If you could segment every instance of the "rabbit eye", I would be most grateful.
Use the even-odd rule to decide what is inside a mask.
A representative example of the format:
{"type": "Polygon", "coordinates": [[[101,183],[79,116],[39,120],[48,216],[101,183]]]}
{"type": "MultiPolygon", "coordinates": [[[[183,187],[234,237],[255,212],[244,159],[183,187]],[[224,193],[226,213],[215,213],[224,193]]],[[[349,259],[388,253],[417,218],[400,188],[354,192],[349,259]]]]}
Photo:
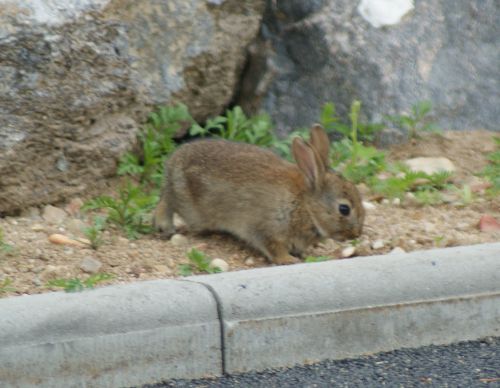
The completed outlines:
{"type": "Polygon", "coordinates": [[[350,213],[350,209],[349,205],[344,204],[340,204],[338,208],[340,213],[344,216],[348,216],[350,213]]]}

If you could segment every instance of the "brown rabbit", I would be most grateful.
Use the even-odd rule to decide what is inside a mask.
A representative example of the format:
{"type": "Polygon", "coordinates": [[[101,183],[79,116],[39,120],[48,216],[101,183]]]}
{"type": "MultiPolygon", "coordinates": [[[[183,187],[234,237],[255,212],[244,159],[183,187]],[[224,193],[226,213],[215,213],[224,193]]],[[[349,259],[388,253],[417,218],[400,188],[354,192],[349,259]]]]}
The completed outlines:
{"type": "Polygon", "coordinates": [[[329,168],[329,139],[320,124],[311,128],[309,144],[297,137],[293,140],[292,151],[297,164],[290,163],[268,150],[252,145],[221,140],[201,140],[186,144],[175,151],[166,163],[166,182],[154,216],[154,226],[168,236],[174,233],[173,213],[180,215],[193,232],[222,231],[230,233],[262,252],[272,263],[281,264],[297,262],[297,258],[291,255],[300,256],[308,246],[326,237],[341,239],[358,237],[361,233],[365,214],[358,191],[354,185],[329,168]]]}

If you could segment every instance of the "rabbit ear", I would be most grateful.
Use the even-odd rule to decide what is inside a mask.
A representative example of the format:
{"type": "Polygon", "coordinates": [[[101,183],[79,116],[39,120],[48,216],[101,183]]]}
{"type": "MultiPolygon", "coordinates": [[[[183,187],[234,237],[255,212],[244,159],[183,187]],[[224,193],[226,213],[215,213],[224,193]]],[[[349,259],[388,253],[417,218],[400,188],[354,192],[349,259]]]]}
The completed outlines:
{"type": "Polygon", "coordinates": [[[319,124],[315,124],[310,131],[310,142],[311,146],[315,149],[322,162],[327,169],[329,165],[329,156],[330,142],[328,137],[323,127],[319,124]]]}
{"type": "Polygon", "coordinates": [[[292,150],[293,154],[299,168],[306,178],[311,189],[317,189],[321,186],[325,173],[325,167],[315,149],[306,143],[299,137],[293,139],[292,150]]]}

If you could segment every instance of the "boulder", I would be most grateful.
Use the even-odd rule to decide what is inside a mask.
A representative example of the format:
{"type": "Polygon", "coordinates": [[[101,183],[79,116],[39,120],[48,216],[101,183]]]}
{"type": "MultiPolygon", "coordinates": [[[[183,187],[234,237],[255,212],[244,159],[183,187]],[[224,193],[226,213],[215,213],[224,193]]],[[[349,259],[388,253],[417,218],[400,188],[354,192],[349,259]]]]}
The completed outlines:
{"type": "Polygon", "coordinates": [[[432,100],[437,125],[444,129],[469,129],[482,128],[498,130],[496,113],[500,104],[500,80],[498,76],[499,51],[498,46],[499,2],[494,0],[475,2],[448,0],[365,0],[361,1],[339,0],[298,0],[276,1],[268,0],[259,45],[255,45],[238,101],[248,111],[262,109],[270,112],[281,134],[294,128],[307,126],[318,120],[321,107],[327,101],[334,102],[339,113],[346,118],[352,100],[360,98],[365,121],[380,121],[385,114],[393,115],[409,113],[411,106],[420,101],[432,100]]]}
{"type": "Polygon", "coordinates": [[[264,7],[264,0],[217,0],[195,1],[172,0],[167,2],[159,0],[90,0],[71,2],[60,0],[0,0],[0,213],[13,213],[29,206],[59,201],[87,190],[115,173],[117,161],[124,151],[132,147],[140,122],[154,105],[185,102],[197,120],[220,113],[231,100],[246,58],[246,47],[257,34],[264,7]]]}

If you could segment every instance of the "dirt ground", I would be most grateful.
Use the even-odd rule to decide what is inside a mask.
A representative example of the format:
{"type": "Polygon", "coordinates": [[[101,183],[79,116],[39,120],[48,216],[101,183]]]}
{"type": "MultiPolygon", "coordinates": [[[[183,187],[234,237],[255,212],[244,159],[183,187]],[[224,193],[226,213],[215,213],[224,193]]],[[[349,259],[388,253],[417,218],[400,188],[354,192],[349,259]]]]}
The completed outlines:
{"type": "MultiPolygon", "coordinates": [[[[179,264],[187,264],[186,252],[194,247],[204,252],[211,258],[221,258],[229,264],[229,270],[238,270],[269,266],[268,262],[260,255],[229,236],[221,235],[198,236],[186,233],[186,242],[180,244],[164,240],[154,235],[147,235],[135,240],[128,240],[118,230],[104,231],[104,243],[96,251],[85,245],[81,246],[58,245],[50,242],[47,236],[57,233],[77,238],[82,237],[80,229],[87,221],[87,215],[80,212],[75,204],[82,201],[73,199],[72,204],[57,204],[58,209],[66,209],[67,213],[58,224],[50,223],[42,217],[42,209],[27,209],[21,217],[9,217],[0,219],[0,227],[4,233],[4,242],[12,248],[7,251],[0,251],[0,287],[5,279],[12,281],[6,292],[0,292],[0,297],[47,292],[55,289],[47,286],[47,281],[60,278],[86,278],[90,275],[81,268],[83,262],[93,258],[103,265],[97,271],[112,274],[113,278],[104,284],[179,277],[179,264]]],[[[474,201],[465,205],[457,192],[451,191],[443,194],[447,200],[444,204],[433,206],[422,206],[409,199],[401,202],[384,200],[373,195],[364,187],[359,187],[365,199],[371,206],[367,211],[366,226],[363,235],[357,242],[352,260],[359,256],[383,254],[396,250],[411,251],[425,249],[500,241],[500,231],[482,232],[477,226],[482,215],[490,215],[500,221],[500,199],[485,195],[483,178],[475,176],[487,164],[486,155],[494,150],[493,133],[485,131],[468,132],[447,132],[442,135],[429,135],[419,140],[403,145],[396,146],[389,150],[389,160],[393,161],[422,156],[443,156],[449,158],[457,168],[452,180],[459,188],[468,183],[474,192],[474,201]]],[[[342,251],[352,245],[348,242],[339,243],[331,239],[310,248],[310,255],[342,259],[342,251]]],[[[115,182],[110,183],[111,190],[115,182]]]]}

